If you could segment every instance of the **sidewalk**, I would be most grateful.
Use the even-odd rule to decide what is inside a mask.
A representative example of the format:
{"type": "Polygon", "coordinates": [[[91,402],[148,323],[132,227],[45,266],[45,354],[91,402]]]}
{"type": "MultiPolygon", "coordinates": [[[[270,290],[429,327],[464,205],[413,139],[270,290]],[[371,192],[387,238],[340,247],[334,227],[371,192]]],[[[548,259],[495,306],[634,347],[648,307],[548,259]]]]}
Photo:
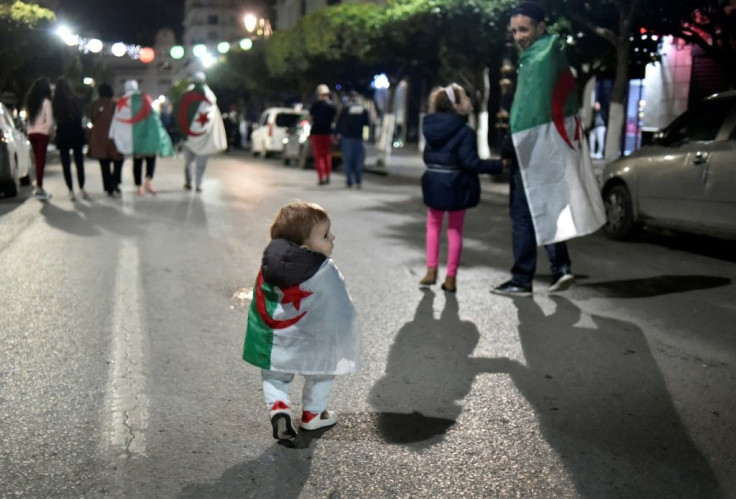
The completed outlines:
{"type": "MultiPolygon", "coordinates": [[[[385,162],[380,157],[379,152],[373,144],[366,144],[365,170],[367,173],[414,178],[420,178],[424,172],[425,166],[417,144],[411,143],[403,147],[392,149],[391,154],[385,162]]],[[[481,188],[497,194],[508,195],[508,175],[504,174],[490,177],[486,175],[482,176],[481,188]]],[[[599,181],[606,164],[604,160],[594,159],[592,161],[594,175],[599,181]]]]}

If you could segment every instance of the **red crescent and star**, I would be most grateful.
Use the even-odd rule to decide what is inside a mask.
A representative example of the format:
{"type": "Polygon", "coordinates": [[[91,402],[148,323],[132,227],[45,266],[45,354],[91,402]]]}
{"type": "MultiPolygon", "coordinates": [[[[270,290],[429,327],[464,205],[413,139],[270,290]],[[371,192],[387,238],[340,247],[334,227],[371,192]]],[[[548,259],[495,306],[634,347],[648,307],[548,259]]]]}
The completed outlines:
{"type": "MultiPolygon", "coordinates": [[[[184,94],[182,98],[179,106],[177,119],[180,126],[186,135],[191,136],[198,136],[203,134],[206,132],[192,132],[188,119],[187,111],[190,105],[194,103],[204,102],[211,103],[204,94],[200,92],[191,91],[184,94]]],[[[210,120],[206,113],[199,113],[199,116],[194,120],[197,121],[203,126],[210,120]]]]}
{"type": "MultiPolygon", "coordinates": [[[[141,94],[141,100],[142,104],[139,111],[128,119],[124,119],[119,117],[116,118],[117,121],[128,124],[136,124],[146,119],[151,112],[152,108],[152,102],[150,96],[146,94],[141,94]]],[[[117,111],[120,112],[125,106],[130,106],[130,102],[129,100],[131,96],[124,96],[117,102],[117,111]]]]}
{"type": "MultiPolygon", "coordinates": [[[[262,287],[264,280],[261,272],[259,271],[256,284],[256,307],[261,318],[267,326],[273,329],[281,329],[289,327],[297,323],[300,319],[306,315],[307,310],[298,315],[292,318],[284,320],[278,320],[271,317],[268,313],[265,296],[263,292],[262,287]]],[[[298,312],[299,312],[302,300],[313,294],[313,292],[300,289],[299,285],[295,285],[287,288],[282,288],[283,297],[280,303],[291,303],[298,312]]]]}
{"type": "MultiPolygon", "coordinates": [[[[551,106],[551,112],[554,125],[559,134],[571,149],[576,149],[570,139],[565,126],[564,105],[569,95],[575,91],[576,85],[575,79],[571,70],[568,67],[559,77],[553,91],[551,106]]],[[[574,141],[579,142],[581,137],[580,131],[581,127],[579,116],[576,116],[576,120],[574,141]]]]}

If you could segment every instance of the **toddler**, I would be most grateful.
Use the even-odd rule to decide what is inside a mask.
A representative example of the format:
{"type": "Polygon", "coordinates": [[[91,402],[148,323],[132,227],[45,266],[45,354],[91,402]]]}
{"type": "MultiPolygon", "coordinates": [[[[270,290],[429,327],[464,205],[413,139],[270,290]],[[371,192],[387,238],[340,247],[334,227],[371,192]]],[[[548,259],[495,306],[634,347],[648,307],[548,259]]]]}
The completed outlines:
{"type": "Polygon", "coordinates": [[[314,203],[294,202],[281,207],[270,227],[271,241],[264,251],[249,312],[243,359],[262,369],[263,389],[273,429],[273,437],[279,440],[293,440],[297,435],[292,418],[289,388],[295,374],[304,375],[300,429],[313,430],[333,425],[337,422],[337,414],[326,406],[335,375],[353,372],[360,368],[360,341],[354,307],[342,275],[330,257],[333,251],[335,236],[330,232],[331,222],[326,210],[314,203]]]}

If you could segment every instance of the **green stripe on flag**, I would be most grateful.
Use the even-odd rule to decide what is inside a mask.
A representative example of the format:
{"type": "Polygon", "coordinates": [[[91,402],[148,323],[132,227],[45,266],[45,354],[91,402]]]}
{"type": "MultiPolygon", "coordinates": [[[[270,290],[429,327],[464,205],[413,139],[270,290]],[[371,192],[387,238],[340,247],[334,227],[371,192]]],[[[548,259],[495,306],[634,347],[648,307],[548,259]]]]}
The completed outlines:
{"type": "MultiPolygon", "coordinates": [[[[561,79],[567,75],[569,68],[563,45],[558,35],[547,35],[540,38],[521,54],[519,62],[519,73],[517,86],[511,110],[510,125],[512,133],[533,128],[553,121],[553,112],[555,90],[557,86],[560,94],[558,83],[565,84],[561,79]]],[[[578,112],[578,100],[576,91],[564,92],[560,93],[565,100],[561,105],[565,118],[578,112]]]]}
{"type": "MultiPolygon", "coordinates": [[[[256,297],[257,289],[254,288],[253,295],[248,316],[248,322],[243,355],[244,360],[263,369],[270,369],[271,365],[271,356],[273,345],[273,330],[267,326],[261,318],[257,308],[257,301],[256,297]]],[[[272,285],[264,281],[261,288],[265,297],[267,311],[269,316],[273,317],[273,313],[277,306],[279,298],[278,294],[272,285]]],[[[258,278],[255,285],[258,286],[258,278]]]]}

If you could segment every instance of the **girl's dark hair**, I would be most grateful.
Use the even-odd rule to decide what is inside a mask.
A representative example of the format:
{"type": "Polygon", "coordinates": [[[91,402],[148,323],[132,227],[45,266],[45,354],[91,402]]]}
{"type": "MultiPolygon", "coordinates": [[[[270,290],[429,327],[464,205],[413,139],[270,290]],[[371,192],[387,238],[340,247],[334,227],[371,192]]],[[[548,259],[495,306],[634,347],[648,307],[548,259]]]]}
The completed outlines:
{"type": "Polygon", "coordinates": [[[99,97],[113,97],[114,93],[112,88],[109,84],[105,83],[102,83],[99,88],[98,91],[99,97]]]}
{"type": "Polygon", "coordinates": [[[45,77],[38,77],[33,83],[26,96],[27,119],[28,123],[32,123],[41,112],[44,99],[48,99],[51,100],[51,89],[49,79],[45,77]]]}
{"type": "Polygon", "coordinates": [[[451,101],[445,89],[447,87],[436,87],[431,93],[429,99],[429,112],[431,113],[438,112],[457,113],[456,105],[460,103],[461,93],[462,89],[457,83],[452,83],[448,86],[452,87],[455,97],[454,102],[451,101]]]}
{"type": "Polygon", "coordinates": [[[64,76],[57,79],[52,103],[54,116],[58,122],[70,121],[72,120],[81,119],[81,111],[79,107],[78,99],[67,79],[64,76]]]}
{"type": "Polygon", "coordinates": [[[307,202],[298,201],[293,202],[281,207],[271,225],[270,234],[272,239],[286,239],[300,246],[308,238],[313,227],[328,220],[329,217],[325,209],[316,204],[307,202]]]}

